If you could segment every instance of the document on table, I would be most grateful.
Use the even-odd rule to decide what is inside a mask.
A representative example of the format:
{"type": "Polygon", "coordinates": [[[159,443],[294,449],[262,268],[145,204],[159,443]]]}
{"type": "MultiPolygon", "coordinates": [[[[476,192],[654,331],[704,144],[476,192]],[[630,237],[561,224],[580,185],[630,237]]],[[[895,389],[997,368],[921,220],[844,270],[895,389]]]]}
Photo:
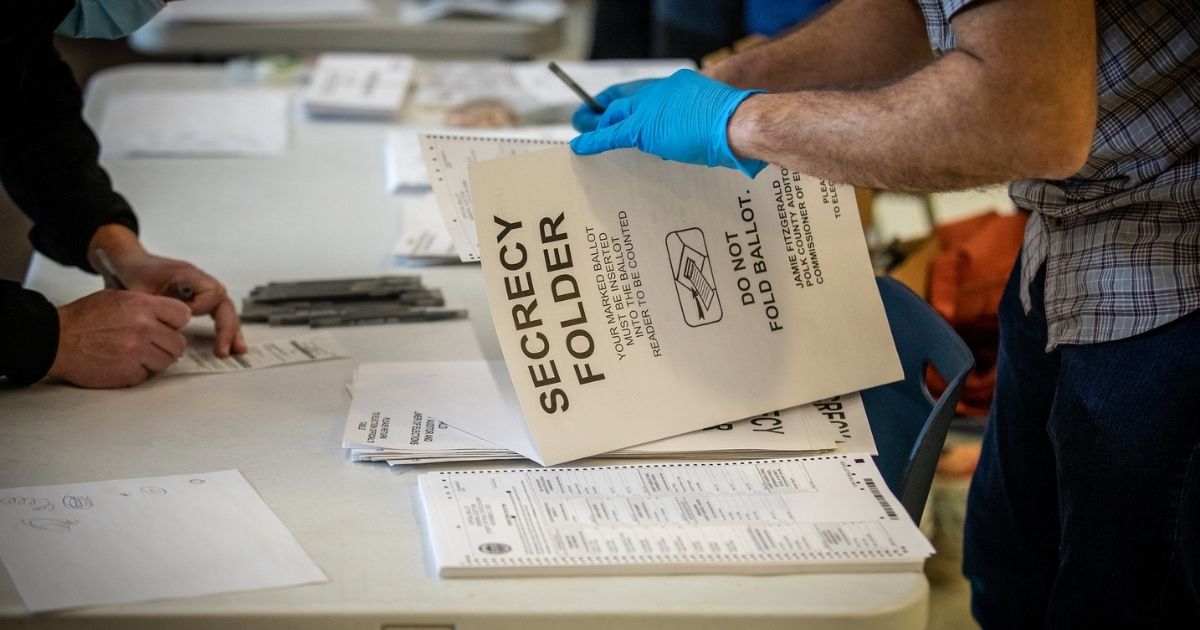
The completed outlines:
{"type": "Polygon", "coordinates": [[[469,164],[470,186],[486,289],[501,348],[540,463],[549,465],[683,433],[772,409],[784,409],[898,380],[903,376],[872,270],[851,188],[771,166],[752,180],[733,170],[674,163],[629,149],[585,157],[575,156],[567,146],[469,164]]]}
{"type": "Polygon", "coordinates": [[[200,157],[275,156],[285,154],[288,145],[289,95],[286,90],[255,88],[251,89],[184,90],[139,91],[111,95],[106,99],[98,133],[104,155],[112,157],[162,156],[200,157]]]}
{"type": "Polygon", "coordinates": [[[286,528],[237,470],[217,472],[0,490],[0,556],[29,612],[39,612],[91,605],[124,603],[174,597],[185,597],[322,582],[327,579],[286,528]]]}
{"type": "Polygon", "coordinates": [[[349,353],[328,333],[314,333],[299,336],[249,344],[247,353],[222,358],[216,357],[212,351],[211,339],[192,339],[184,355],[165,372],[164,376],[237,372],[349,357],[349,353]]]}
{"type": "Polygon", "coordinates": [[[888,489],[868,454],[838,454],[812,457],[755,461],[660,463],[603,467],[450,471],[422,474],[419,479],[426,529],[441,576],[652,574],[657,573],[722,573],[773,574],[802,572],[917,571],[934,550],[888,489]]]}
{"type": "Polygon", "coordinates": [[[395,117],[406,96],[415,63],[413,56],[359,53],[326,53],[319,56],[311,79],[301,99],[306,111],[312,116],[347,117],[391,119],[395,117]]]}
{"type": "Polygon", "coordinates": [[[467,135],[439,133],[419,133],[420,147],[438,206],[457,251],[464,262],[478,261],[480,256],[470,184],[468,166],[475,162],[536,151],[556,146],[566,146],[566,141],[531,138],[494,138],[476,134],[467,135]]]}
{"type": "MultiPolygon", "coordinates": [[[[422,152],[420,135],[433,136],[457,136],[461,132],[441,129],[424,129],[406,126],[402,126],[388,130],[385,136],[384,159],[386,188],[391,195],[425,191],[431,188],[429,173],[422,152]]],[[[569,125],[536,125],[492,130],[471,130],[471,136],[481,138],[533,140],[568,141],[578,133],[569,125]]]]}
{"type": "MultiPolygon", "coordinates": [[[[473,409],[450,401],[461,399],[460,391],[493,391],[493,375],[505,372],[502,362],[472,361],[363,363],[355,370],[343,441],[354,459],[402,463],[502,459],[532,455],[516,452],[488,440],[488,436],[503,441],[523,431],[524,420],[510,402],[516,398],[510,385],[494,400],[472,395],[473,409]],[[456,415],[434,415],[454,404],[456,415]]],[[[851,394],[809,405],[765,413],[641,445],[619,449],[599,456],[618,458],[668,457],[672,458],[793,456],[798,453],[832,450],[844,434],[859,436],[874,449],[866,414],[858,394],[851,394]]]]}
{"type": "MultiPolygon", "coordinates": [[[[583,89],[593,96],[613,85],[636,80],[666,77],[681,69],[696,69],[695,63],[688,59],[655,59],[648,60],[590,61],[561,61],[556,63],[583,89]]],[[[543,105],[579,104],[579,97],[548,69],[545,63],[540,61],[515,64],[513,70],[514,79],[524,92],[543,105]]]]}
{"type": "Polygon", "coordinates": [[[512,73],[513,63],[496,61],[452,61],[436,62],[430,61],[419,64],[414,77],[415,89],[413,97],[416,104],[439,109],[452,107],[474,100],[497,100],[512,104],[518,104],[528,99],[528,95],[517,85],[512,73]]]}
{"type": "Polygon", "coordinates": [[[398,264],[459,262],[459,258],[437,208],[436,202],[431,191],[423,194],[404,196],[401,202],[402,215],[400,221],[402,228],[392,249],[393,260],[398,264]]]}

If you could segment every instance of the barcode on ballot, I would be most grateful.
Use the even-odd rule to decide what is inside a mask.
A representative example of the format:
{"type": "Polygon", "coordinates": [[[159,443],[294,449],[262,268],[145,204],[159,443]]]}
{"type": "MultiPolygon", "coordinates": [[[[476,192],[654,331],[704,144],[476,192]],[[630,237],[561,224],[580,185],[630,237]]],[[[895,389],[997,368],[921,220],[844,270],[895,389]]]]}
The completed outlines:
{"type": "Polygon", "coordinates": [[[894,520],[898,518],[898,515],[886,499],[872,478],[864,478],[864,482],[868,488],[885,512],[888,517],[894,520]]]}

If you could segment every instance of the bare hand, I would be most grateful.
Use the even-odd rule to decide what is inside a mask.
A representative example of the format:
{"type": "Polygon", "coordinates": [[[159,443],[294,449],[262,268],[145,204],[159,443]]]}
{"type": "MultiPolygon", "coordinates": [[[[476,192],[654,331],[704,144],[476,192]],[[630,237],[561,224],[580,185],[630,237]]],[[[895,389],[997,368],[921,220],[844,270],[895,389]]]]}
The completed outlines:
{"type": "Polygon", "coordinates": [[[191,298],[184,301],[192,315],[211,315],[215,323],[214,353],[218,358],[246,352],[247,348],[240,331],[240,324],[235,306],[226,293],[225,287],[213,277],[189,263],[150,254],[140,245],[135,234],[122,226],[108,225],[100,228],[93,238],[91,248],[102,248],[112,261],[119,275],[130,290],[156,295],[180,298],[180,289],[185,286],[191,290],[191,298]]]}
{"type": "Polygon", "coordinates": [[[192,317],[187,305],[175,299],[128,291],[104,290],[58,308],[60,333],[57,355],[48,375],[82,387],[109,388],[135,385],[166,369],[186,351],[186,339],[180,331],[192,317]]]}

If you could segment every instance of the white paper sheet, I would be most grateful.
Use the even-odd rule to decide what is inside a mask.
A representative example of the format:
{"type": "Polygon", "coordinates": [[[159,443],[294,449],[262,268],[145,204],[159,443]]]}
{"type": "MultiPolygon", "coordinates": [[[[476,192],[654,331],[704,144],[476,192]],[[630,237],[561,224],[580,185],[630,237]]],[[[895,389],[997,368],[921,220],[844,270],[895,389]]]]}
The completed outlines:
{"type": "MultiPolygon", "coordinates": [[[[355,374],[355,390],[370,391],[381,400],[407,412],[418,410],[435,418],[455,418],[457,428],[485,441],[511,450],[536,461],[540,458],[526,430],[520,409],[504,365],[496,361],[450,361],[445,362],[395,363],[365,363],[360,365],[355,374]]],[[[366,400],[355,397],[360,405],[352,412],[357,419],[366,400]]],[[[358,436],[349,436],[346,441],[356,441],[358,436]]]]}
{"type": "Polygon", "coordinates": [[[348,53],[327,53],[319,56],[311,79],[302,96],[302,102],[307,112],[312,116],[394,119],[406,96],[415,64],[414,57],[407,55],[364,54],[348,53]]]}
{"type": "Polygon", "coordinates": [[[0,490],[0,556],[25,604],[31,612],[268,588],[327,581],[325,576],[237,470],[217,472],[0,490]]]}
{"type": "MultiPolygon", "coordinates": [[[[436,135],[457,134],[456,130],[402,126],[388,130],[385,136],[384,158],[386,190],[392,194],[399,194],[429,190],[431,183],[426,164],[422,154],[420,134],[436,135]]],[[[473,137],[505,139],[566,141],[578,134],[570,125],[536,125],[492,130],[470,130],[473,137]]]]}
{"type": "Polygon", "coordinates": [[[661,573],[731,573],[764,574],[816,571],[917,571],[934,550],[889,491],[870,457],[862,453],[742,462],[659,462],[639,465],[545,469],[503,469],[448,471],[424,474],[418,477],[428,535],[441,576],[570,575],[661,573]]]}
{"type": "Polygon", "coordinates": [[[400,264],[411,263],[438,263],[459,261],[453,242],[438,211],[437,204],[431,192],[420,194],[405,195],[401,200],[402,215],[400,219],[401,230],[393,247],[392,254],[394,261],[400,264]]]}
{"type": "Polygon", "coordinates": [[[480,255],[468,166],[476,162],[531,152],[567,144],[559,140],[489,137],[472,132],[468,134],[421,132],[419,136],[422,154],[427,167],[438,206],[457,251],[464,262],[479,261],[480,255]]]}
{"type": "MultiPolygon", "coordinates": [[[[642,79],[664,78],[680,69],[696,69],[695,63],[687,59],[657,59],[653,60],[585,61],[558,61],[559,67],[587,92],[593,96],[611,85],[642,79]]],[[[545,62],[537,61],[514,65],[513,74],[516,82],[522,90],[536,101],[544,105],[579,104],[580,98],[548,69],[545,62]]]]}
{"type": "MultiPolygon", "coordinates": [[[[358,450],[352,458],[372,461],[404,459],[417,463],[433,459],[451,461],[509,458],[514,450],[502,442],[490,442],[473,434],[513,425],[512,435],[524,436],[515,429],[524,423],[522,418],[505,413],[505,399],[513,397],[510,383],[494,384],[494,375],[502,367],[500,362],[468,361],[429,362],[362,363],[355,372],[342,447],[358,450]],[[504,397],[489,400],[477,394],[470,396],[476,408],[460,408],[461,416],[432,416],[412,401],[426,399],[426,380],[449,384],[457,391],[498,391],[509,388],[504,397]]],[[[858,437],[854,445],[865,444],[873,451],[874,445],[866,415],[857,393],[818,403],[760,415],[604,454],[608,457],[662,457],[679,458],[781,455],[831,450],[852,435],[858,437]],[[833,423],[842,433],[834,432],[833,423]]]]}
{"type": "Polygon", "coordinates": [[[243,89],[127,92],[110,96],[106,101],[98,133],[104,155],[114,157],[157,156],[221,157],[254,156],[277,156],[286,152],[288,145],[289,115],[289,93],[283,89],[243,89]]]}
{"type": "Polygon", "coordinates": [[[197,338],[189,340],[189,346],[184,355],[165,372],[164,376],[237,372],[341,358],[349,356],[345,349],[328,333],[321,332],[249,344],[247,353],[218,359],[213,353],[211,339],[197,338]]]}

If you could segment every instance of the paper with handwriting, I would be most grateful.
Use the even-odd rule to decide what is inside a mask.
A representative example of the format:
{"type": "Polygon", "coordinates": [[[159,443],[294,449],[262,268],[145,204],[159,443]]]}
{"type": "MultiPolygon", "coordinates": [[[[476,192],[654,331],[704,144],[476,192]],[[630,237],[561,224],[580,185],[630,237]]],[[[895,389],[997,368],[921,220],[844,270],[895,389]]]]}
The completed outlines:
{"type": "Polygon", "coordinates": [[[28,610],[34,612],[297,585],[328,580],[286,528],[237,470],[0,490],[0,556],[28,610]]]}

